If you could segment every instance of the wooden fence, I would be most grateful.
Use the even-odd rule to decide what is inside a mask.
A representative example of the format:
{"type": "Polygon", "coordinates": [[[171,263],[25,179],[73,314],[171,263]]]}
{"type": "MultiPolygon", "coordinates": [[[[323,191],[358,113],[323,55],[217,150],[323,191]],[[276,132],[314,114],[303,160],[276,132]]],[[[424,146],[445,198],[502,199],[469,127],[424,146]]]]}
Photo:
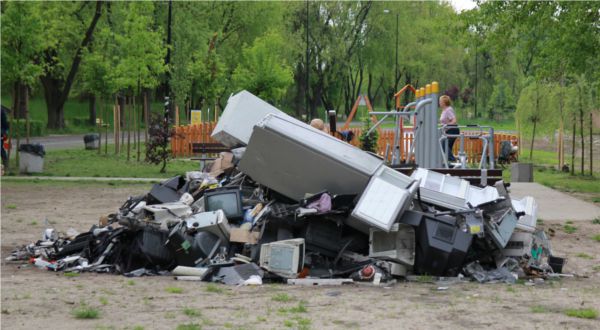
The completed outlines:
{"type": "MultiPolygon", "coordinates": [[[[210,137],[210,136],[217,123],[211,122],[199,125],[177,126],[174,128],[175,134],[171,141],[172,157],[187,157],[194,156],[192,149],[192,143],[219,143],[210,137]]],[[[468,162],[474,164],[479,163],[483,146],[482,140],[477,138],[465,138],[465,151],[467,155],[468,162]]],[[[389,144],[389,153],[388,157],[391,158],[391,154],[393,143],[395,136],[393,129],[381,129],[378,141],[378,152],[381,156],[385,155],[386,148],[389,144]]],[[[405,161],[414,139],[413,134],[412,127],[404,127],[400,136],[400,152],[402,160],[405,161]]],[[[496,160],[500,151],[500,145],[502,141],[509,141],[514,145],[519,146],[518,136],[514,134],[494,133],[494,148],[496,160]]],[[[360,128],[351,128],[350,130],[354,133],[354,137],[349,143],[358,147],[360,143],[359,139],[362,129],[360,128]]],[[[460,146],[459,140],[457,140],[453,147],[454,154],[457,154],[460,146]]],[[[465,135],[474,135],[476,132],[465,131],[465,135]]]]}

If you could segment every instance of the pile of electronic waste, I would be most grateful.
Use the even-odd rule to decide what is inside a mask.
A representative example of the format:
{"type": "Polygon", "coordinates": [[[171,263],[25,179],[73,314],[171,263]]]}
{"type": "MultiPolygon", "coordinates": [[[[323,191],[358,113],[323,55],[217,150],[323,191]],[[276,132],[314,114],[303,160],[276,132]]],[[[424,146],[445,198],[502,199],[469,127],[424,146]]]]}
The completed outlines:
{"type": "Polygon", "coordinates": [[[466,276],[481,282],[498,281],[514,282],[518,277],[533,275],[542,276],[560,273],[561,258],[553,257],[549,241],[543,231],[536,229],[537,205],[532,197],[513,201],[501,181],[492,186],[476,187],[461,179],[417,167],[409,177],[385,165],[383,160],[286,115],[246,91],[231,97],[212,137],[232,150],[221,155],[202,171],[193,171],[155,185],[147,194],[129,198],[116,213],[104,217],[87,232],[60,234],[49,228],[44,234],[44,239],[14,251],[9,260],[27,260],[49,270],[112,272],[133,276],[171,273],[181,280],[201,280],[237,284],[258,284],[264,281],[280,281],[318,283],[319,279],[328,280],[386,282],[398,277],[423,274],[435,276],[466,276]]]}

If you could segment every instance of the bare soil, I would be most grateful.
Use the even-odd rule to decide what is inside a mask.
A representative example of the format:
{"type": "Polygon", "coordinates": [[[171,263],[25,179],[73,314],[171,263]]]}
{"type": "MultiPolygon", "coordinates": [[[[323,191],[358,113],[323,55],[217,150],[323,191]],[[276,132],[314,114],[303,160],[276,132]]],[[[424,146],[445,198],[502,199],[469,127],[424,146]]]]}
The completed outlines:
{"type": "Polygon", "coordinates": [[[470,283],[450,285],[447,290],[438,290],[438,285],[431,283],[400,282],[390,287],[373,287],[362,285],[335,287],[297,287],[275,284],[252,287],[233,287],[195,282],[177,282],[171,276],[128,278],[116,275],[87,273],[72,277],[39,269],[23,263],[8,263],[4,260],[16,245],[25,244],[41,239],[45,216],[57,229],[66,231],[70,226],[84,232],[103,215],[115,211],[128,196],[147,192],[150,186],[138,185],[131,187],[67,186],[3,183],[2,188],[1,249],[2,253],[1,286],[1,327],[8,329],[113,329],[175,329],[178,325],[195,324],[204,329],[241,328],[247,329],[280,328],[377,328],[427,329],[448,328],[533,329],[578,328],[585,329],[600,328],[600,319],[593,320],[570,317],[564,314],[565,309],[594,308],[600,312],[600,242],[594,241],[591,236],[600,234],[600,225],[589,222],[572,223],[578,229],[572,234],[565,233],[561,222],[544,222],[543,227],[554,229],[553,246],[555,254],[569,257],[565,271],[579,276],[531,286],[524,284],[483,284],[470,283]],[[72,312],[84,304],[100,312],[97,319],[77,319],[72,312]],[[172,288],[182,288],[182,293],[176,293],[172,288]]]}

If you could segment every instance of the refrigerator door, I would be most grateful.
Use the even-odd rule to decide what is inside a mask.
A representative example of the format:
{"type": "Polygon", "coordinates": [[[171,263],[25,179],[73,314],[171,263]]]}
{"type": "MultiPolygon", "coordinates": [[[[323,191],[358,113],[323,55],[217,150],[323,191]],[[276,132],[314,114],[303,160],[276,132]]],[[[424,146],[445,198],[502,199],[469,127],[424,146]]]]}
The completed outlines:
{"type": "Polygon", "coordinates": [[[235,147],[247,145],[250,139],[254,125],[258,124],[267,114],[278,114],[279,116],[292,118],[287,115],[278,109],[247,91],[245,90],[229,98],[227,105],[216,126],[212,133],[211,137],[227,147],[235,147]]]}
{"type": "Polygon", "coordinates": [[[382,160],[355,147],[315,129],[297,120],[275,115],[268,115],[261,123],[256,126],[244,155],[239,165],[239,169],[256,181],[290,198],[298,201],[304,198],[306,193],[316,193],[326,190],[332,195],[345,194],[360,194],[366,187],[370,178],[382,164],[382,160]]]}

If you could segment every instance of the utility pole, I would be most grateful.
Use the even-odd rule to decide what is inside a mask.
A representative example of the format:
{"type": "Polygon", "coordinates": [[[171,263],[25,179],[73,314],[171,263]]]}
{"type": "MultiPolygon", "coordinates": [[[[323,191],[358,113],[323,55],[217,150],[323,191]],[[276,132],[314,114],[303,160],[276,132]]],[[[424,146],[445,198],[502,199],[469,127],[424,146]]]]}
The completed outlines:
{"type": "Polygon", "coordinates": [[[309,107],[310,109],[309,87],[309,70],[310,72],[309,65],[309,1],[307,0],[306,3],[306,83],[305,92],[306,96],[305,98],[306,106],[305,104],[307,116],[308,117],[310,112],[309,107]]]}
{"type": "MultiPolygon", "coordinates": [[[[172,31],[171,27],[172,23],[172,0],[168,0],[168,11],[167,34],[167,52],[165,60],[165,65],[168,67],[170,63],[171,52],[172,38],[172,31]]],[[[167,67],[166,76],[166,94],[165,98],[168,99],[170,96],[170,78],[171,78],[169,69],[167,67]]],[[[165,109],[165,119],[168,121],[170,118],[170,106],[165,109]]]]}
{"type": "Polygon", "coordinates": [[[395,89],[394,93],[398,91],[398,84],[399,78],[398,73],[398,57],[399,37],[399,13],[396,13],[396,47],[395,52],[396,50],[395,57],[395,89]]]}

